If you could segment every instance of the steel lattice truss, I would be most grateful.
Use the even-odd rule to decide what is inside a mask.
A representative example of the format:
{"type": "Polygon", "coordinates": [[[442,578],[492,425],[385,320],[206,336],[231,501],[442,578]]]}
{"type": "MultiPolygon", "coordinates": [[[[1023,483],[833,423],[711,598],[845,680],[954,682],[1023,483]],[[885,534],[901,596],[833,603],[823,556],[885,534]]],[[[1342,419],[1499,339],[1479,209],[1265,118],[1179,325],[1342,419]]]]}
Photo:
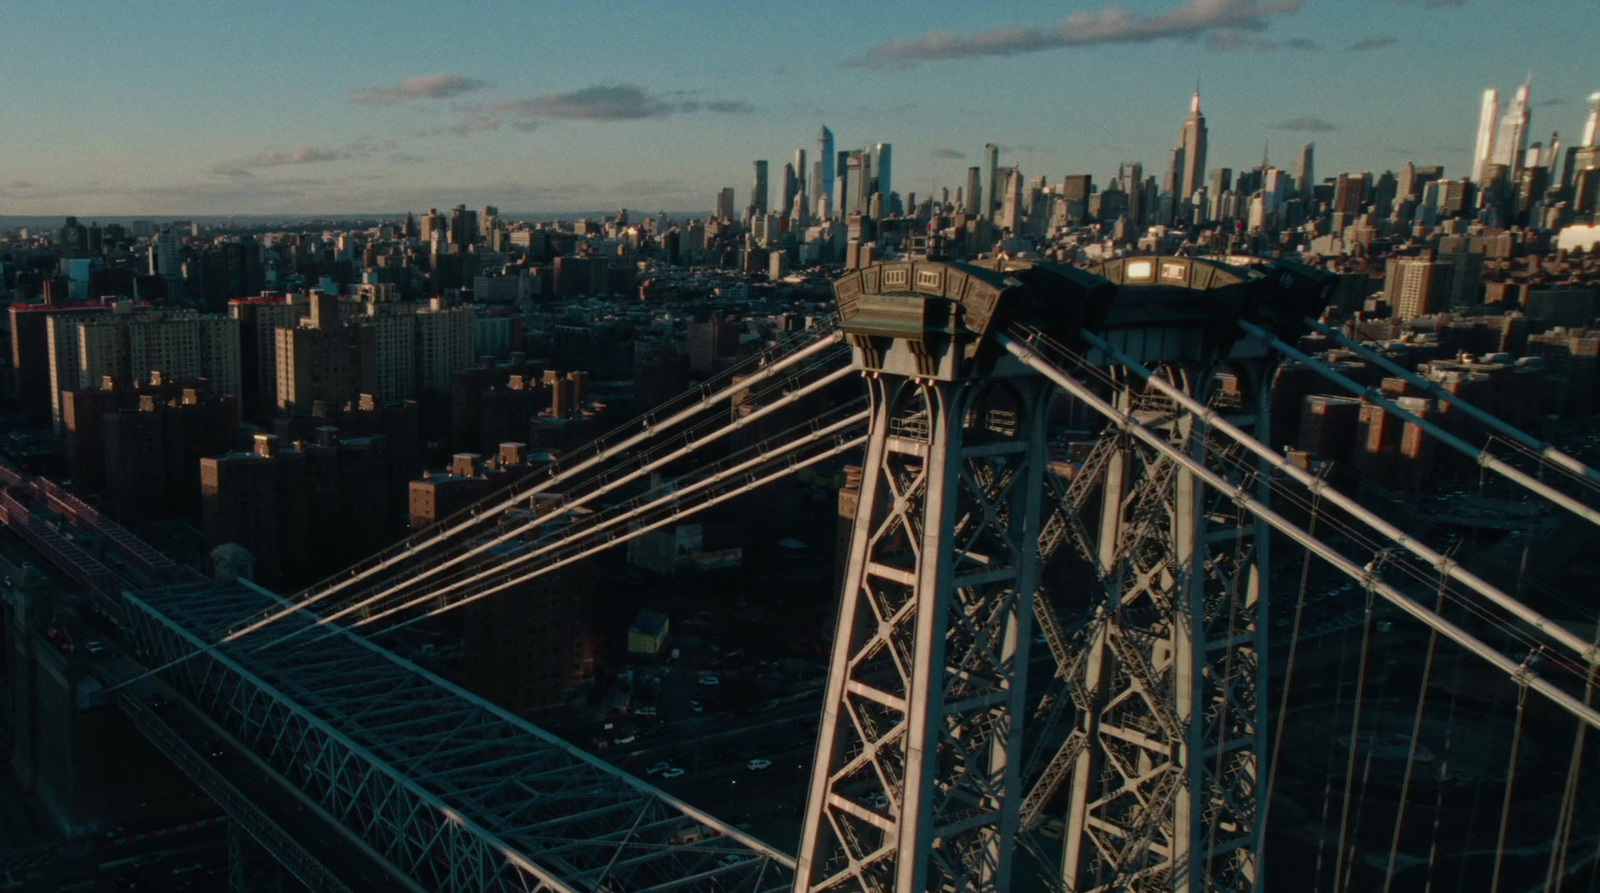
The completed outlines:
{"type": "MultiPolygon", "coordinates": [[[[1117,436],[1105,441],[1115,445],[1105,476],[1098,563],[1105,573],[1105,593],[1086,632],[1086,647],[1069,669],[1068,684],[1078,714],[1077,725],[1045,775],[1069,773],[1060,761],[1072,759],[1063,876],[1072,890],[1183,891],[1193,889],[1250,891],[1256,877],[1257,779],[1263,722],[1259,692],[1263,671],[1261,545],[1256,521],[1240,517],[1225,494],[1210,491],[1167,457],[1117,436]]],[[[1204,436],[1186,416],[1172,417],[1170,406],[1135,398],[1126,405],[1168,431],[1174,443],[1202,456],[1204,436]]]]}
{"type": "Polygon", "coordinates": [[[800,890],[999,890],[1007,888],[1021,793],[1019,732],[1035,580],[1044,452],[1036,380],[1010,384],[917,381],[888,377],[869,380],[875,410],[855,537],[802,844],[800,890]]]}
{"type": "MultiPolygon", "coordinates": [[[[308,636],[258,653],[251,637],[190,658],[169,670],[166,679],[240,742],[293,781],[406,875],[427,889],[446,891],[568,891],[705,890],[771,893],[791,888],[794,867],[790,858],[357,636],[341,633],[308,636]]],[[[164,663],[202,651],[217,631],[279,598],[244,582],[181,585],[126,596],[132,634],[146,661],[164,663]]],[[[298,615],[282,624],[303,624],[315,619],[298,615]]]]}

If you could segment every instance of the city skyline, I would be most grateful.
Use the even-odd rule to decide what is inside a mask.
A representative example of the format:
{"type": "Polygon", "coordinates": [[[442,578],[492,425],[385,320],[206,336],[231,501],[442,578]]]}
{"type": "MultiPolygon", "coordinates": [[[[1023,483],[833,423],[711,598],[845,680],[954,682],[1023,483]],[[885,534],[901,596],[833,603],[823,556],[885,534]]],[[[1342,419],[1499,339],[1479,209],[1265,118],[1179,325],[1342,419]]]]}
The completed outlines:
{"type": "MultiPolygon", "coordinates": [[[[1444,165],[1448,177],[1470,176],[1476,111],[1486,87],[1509,89],[1534,71],[1529,142],[1559,131],[1570,146],[1579,135],[1596,82],[1583,65],[1584,35],[1600,27],[1600,10],[1581,0],[1551,0],[1536,53],[1505,37],[1491,5],[1463,0],[1312,5],[1298,0],[1147,0],[1118,7],[1079,3],[1069,9],[1026,3],[930,6],[919,23],[856,21],[844,34],[803,31],[799,12],[707,4],[490,12],[403,5],[384,20],[385,38],[353,37],[372,27],[359,10],[315,8],[318,27],[290,42],[262,40],[262,24],[237,13],[198,14],[174,7],[126,17],[82,15],[86,7],[44,9],[15,25],[18,50],[6,60],[12,119],[0,137],[0,215],[168,215],[378,213],[493,202],[513,213],[554,214],[625,205],[639,210],[705,211],[725,185],[746,197],[752,161],[768,159],[779,182],[785,161],[827,125],[840,149],[896,145],[894,188],[902,194],[960,187],[991,141],[1026,178],[1089,174],[1102,183],[1126,160],[1160,172],[1199,76],[1209,131],[1209,167],[1253,165],[1270,142],[1273,163],[1288,170],[1304,142],[1316,141],[1320,171],[1397,169],[1406,162],[1444,165]]],[[[314,7],[289,4],[279,22],[306,21],[314,7]]]]}

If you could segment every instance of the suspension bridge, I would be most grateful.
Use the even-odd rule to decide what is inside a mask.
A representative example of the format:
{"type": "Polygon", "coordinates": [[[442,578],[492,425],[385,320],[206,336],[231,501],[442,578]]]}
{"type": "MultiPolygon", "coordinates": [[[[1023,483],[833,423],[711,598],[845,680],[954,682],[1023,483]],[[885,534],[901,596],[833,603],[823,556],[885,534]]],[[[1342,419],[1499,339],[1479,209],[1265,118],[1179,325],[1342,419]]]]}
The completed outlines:
{"type": "MultiPolygon", "coordinates": [[[[1575,606],[1583,629],[1548,616],[1546,604],[1492,582],[1445,546],[1374,510],[1273,447],[1272,383],[1287,363],[1313,372],[1463,455],[1485,476],[1582,528],[1600,523],[1600,473],[1373,352],[1318,319],[1333,288],[1327,274],[1289,262],[1249,257],[1129,257],[1086,268],[1021,261],[888,263],[846,273],[834,286],[838,313],[476,505],[300,593],[283,597],[246,582],[194,580],[123,533],[112,544],[151,566],[146,588],[120,588],[102,574],[85,584],[131,656],[101,664],[108,697],[231,816],[237,889],[275,889],[289,877],[313,889],[572,891],[1203,891],[1423,889],[1437,863],[1448,782],[1473,764],[1497,780],[1491,803],[1475,788],[1472,821],[1495,830],[1495,844],[1457,867],[1459,890],[1591,889],[1600,839],[1581,787],[1592,766],[1596,649],[1592,603],[1575,606]],[[786,476],[842,457],[865,458],[800,839],[773,846],[389,652],[386,638],[730,501],[786,476]],[[1404,406],[1296,347],[1312,331],[1357,353],[1479,426],[1475,435],[1404,406]],[[1343,629],[1337,676],[1300,654],[1312,570],[1344,576],[1357,619],[1343,629]],[[1320,816],[1272,811],[1296,756],[1327,749],[1320,816]],[[1385,673],[1379,614],[1426,642],[1409,675],[1385,673]],[[1565,770],[1534,789],[1537,847],[1514,819],[1530,758],[1565,770]],[[1051,428],[1066,423],[1092,444],[1069,470],[1052,461],[1051,428]],[[1288,827],[1310,828],[1270,870],[1268,839],[1288,827]],[[825,397],[827,408],[772,436],[789,408],[825,397]],[[1293,694],[1318,687],[1327,716],[1293,710],[1293,694]],[[1029,652],[1043,647],[1053,671],[1041,686],[1029,652]],[[1470,715],[1490,690],[1504,714],[1470,715]],[[181,700],[181,713],[153,708],[152,697],[181,700]],[[755,408],[730,417],[735,396],[755,408]]],[[[22,506],[5,497],[6,524],[46,536],[22,506]]]]}

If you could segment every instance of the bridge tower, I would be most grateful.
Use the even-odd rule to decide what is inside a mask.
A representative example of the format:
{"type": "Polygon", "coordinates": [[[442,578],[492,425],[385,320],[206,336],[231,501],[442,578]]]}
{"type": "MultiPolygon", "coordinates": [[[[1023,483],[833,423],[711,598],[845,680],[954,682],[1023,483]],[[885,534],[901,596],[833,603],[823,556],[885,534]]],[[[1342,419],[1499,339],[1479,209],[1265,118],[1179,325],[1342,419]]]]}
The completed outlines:
{"type": "MultiPolygon", "coordinates": [[[[1099,515],[1080,519],[1097,537],[1078,543],[1103,585],[1090,596],[1066,681],[1078,720],[1051,767],[1066,774],[1062,880],[1070,891],[1250,891],[1259,881],[1260,825],[1265,799],[1268,529],[1172,461],[1128,438],[1107,434],[1083,469],[1099,479],[1075,483],[1099,489],[1099,515]]],[[[1091,268],[1120,287],[1103,336],[1119,357],[1148,367],[1264,442],[1271,442],[1266,346],[1238,340],[1234,320],[1262,304],[1265,291],[1285,284],[1202,258],[1128,258],[1091,268]]],[[[1206,424],[1156,392],[1130,386],[1115,395],[1118,407],[1266,502],[1269,480],[1245,454],[1224,466],[1206,446],[1206,424]]],[[[1111,357],[1092,354],[1086,359],[1114,375],[1126,375],[1111,357]]]]}
{"type": "Polygon", "coordinates": [[[1020,765],[1026,679],[1038,561],[1049,383],[1000,350],[992,335],[1023,319],[1071,332],[1110,299],[1104,281],[1069,268],[1038,264],[1007,272],[964,264],[922,262],[881,265],[852,273],[834,284],[843,327],[868,388],[873,414],[797,868],[795,891],[850,890],[1006,890],[1024,791],[1020,765]]]}

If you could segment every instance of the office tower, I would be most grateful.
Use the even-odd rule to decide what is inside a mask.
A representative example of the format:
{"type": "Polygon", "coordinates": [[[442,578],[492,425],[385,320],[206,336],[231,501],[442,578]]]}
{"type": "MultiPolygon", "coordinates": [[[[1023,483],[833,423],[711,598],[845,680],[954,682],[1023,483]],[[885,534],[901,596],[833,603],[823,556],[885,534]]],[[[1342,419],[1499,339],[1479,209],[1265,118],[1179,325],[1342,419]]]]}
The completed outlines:
{"type": "Polygon", "coordinates": [[[1516,90],[1512,103],[1505,116],[1501,119],[1499,129],[1496,134],[1492,158],[1494,163],[1506,166],[1513,183],[1524,162],[1530,120],[1531,78],[1516,90]]]}
{"type": "Polygon", "coordinates": [[[882,193],[887,209],[893,191],[891,181],[892,157],[892,148],[890,144],[884,143],[879,143],[872,149],[870,160],[874,182],[874,186],[867,194],[882,193]]]}
{"type": "Polygon", "coordinates": [[[489,205],[484,205],[481,210],[478,221],[481,232],[486,235],[492,232],[498,222],[499,213],[497,206],[489,205]]]}
{"type": "Polygon", "coordinates": [[[1213,198],[1231,190],[1233,183],[1233,172],[1231,168],[1223,167],[1210,170],[1207,189],[1213,198]]]}
{"type": "Polygon", "coordinates": [[[264,293],[256,297],[235,299],[229,302],[230,315],[238,321],[240,332],[241,376],[240,409],[245,418],[266,423],[276,412],[277,363],[276,329],[292,327],[309,314],[310,306],[303,295],[264,293]]]}
{"type": "Polygon", "coordinates": [[[1004,187],[1001,210],[998,225],[1001,229],[1006,230],[1015,235],[1020,233],[1022,206],[1022,174],[1014,167],[1003,168],[1004,187]]]}
{"type": "Polygon", "coordinates": [[[796,167],[792,164],[786,163],[783,170],[781,216],[788,217],[792,214],[796,187],[796,167]]]}
{"type": "Polygon", "coordinates": [[[1452,264],[1436,262],[1432,257],[1401,257],[1388,260],[1385,297],[1395,315],[1402,319],[1425,315],[1439,309],[1445,301],[1452,276],[1452,264]]]}
{"type": "Polygon", "coordinates": [[[850,203],[852,197],[849,191],[849,176],[848,172],[850,151],[841,150],[836,153],[834,208],[835,214],[842,219],[848,216],[850,203]]]}
{"type": "Polygon", "coordinates": [[[1314,174],[1314,143],[1307,143],[1303,147],[1295,174],[1298,192],[1308,201],[1312,199],[1315,185],[1314,174]]]}
{"type": "Polygon", "coordinates": [[[795,181],[793,192],[797,194],[808,191],[806,159],[806,151],[804,148],[796,150],[793,166],[795,181]]]}
{"type": "Polygon", "coordinates": [[[999,199],[1000,185],[998,181],[998,146],[992,143],[985,145],[984,150],[987,169],[987,180],[982,192],[985,201],[983,215],[985,219],[993,223],[999,208],[999,199]]]}
{"type": "Polygon", "coordinates": [[[849,176],[855,184],[853,193],[850,197],[850,204],[842,210],[846,213],[868,213],[871,195],[871,157],[864,149],[850,152],[847,164],[849,176]]]}
{"type": "Polygon", "coordinates": [[[1578,147],[1583,148],[1592,148],[1600,146],[1600,92],[1596,92],[1588,96],[1590,107],[1578,147]]]}
{"type": "Polygon", "coordinates": [[[1127,215],[1130,225],[1139,229],[1145,225],[1150,208],[1144,201],[1142,186],[1144,176],[1142,163],[1131,162],[1120,165],[1117,179],[1127,196],[1127,215]]]}
{"type": "Polygon", "coordinates": [[[1402,198],[1411,197],[1415,198],[1417,194],[1417,169],[1412,161],[1403,166],[1397,181],[1397,197],[1402,198]]]}
{"type": "Polygon", "coordinates": [[[413,214],[408,211],[402,229],[402,237],[409,240],[417,238],[419,233],[418,224],[413,214]]]}
{"type": "Polygon", "coordinates": [[[964,195],[963,210],[969,215],[978,215],[981,205],[980,167],[970,166],[968,172],[964,195]]]}
{"type": "Polygon", "coordinates": [[[816,182],[812,184],[812,193],[819,199],[828,193],[833,187],[836,174],[835,167],[834,134],[825,125],[820,128],[817,162],[820,166],[820,171],[816,182]]]}
{"type": "Polygon", "coordinates": [[[172,227],[163,225],[156,236],[155,241],[150,250],[150,275],[161,277],[167,284],[167,296],[169,300],[180,300],[185,297],[183,268],[180,245],[178,235],[172,227]]]}
{"type": "Polygon", "coordinates": [[[1556,176],[1562,150],[1562,143],[1559,137],[1559,132],[1553,132],[1549,148],[1545,155],[1543,165],[1549,170],[1552,180],[1556,176]]]}
{"type": "Polygon", "coordinates": [[[764,216],[768,211],[768,162],[764,160],[756,160],[754,164],[754,180],[749,205],[755,208],[755,215],[764,216]]]}
{"type": "MultiPolygon", "coordinates": [[[[811,173],[806,192],[813,203],[819,203],[827,197],[833,184],[831,178],[825,176],[823,162],[819,159],[814,159],[811,163],[811,173]]],[[[808,207],[808,211],[814,209],[808,207]]]]}
{"type": "Polygon", "coordinates": [[[458,205],[451,213],[449,224],[449,243],[463,250],[478,241],[479,233],[477,212],[469,210],[463,205],[458,205]]]}
{"type": "Polygon", "coordinates": [[[725,187],[719,191],[716,202],[716,217],[722,220],[730,221],[735,218],[735,191],[733,187],[725,187]]]}
{"type": "Polygon", "coordinates": [[[1180,132],[1179,147],[1182,151],[1179,174],[1174,197],[1179,200],[1187,197],[1200,187],[1206,170],[1208,132],[1201,106],[1201,97],[1198,89],[1191,100],[1191,111],[1180,132]]]}
{"type": "Polygon", "coordinates": [[[1495,130],[1499,117],[1499,89],[1492,88],[1485,91],[1482,98],[1476,141],[1473,155],[1471,176],[1481,184],[1486,176],[1487,166],[1494,160],[1495,138],[1495,130]]]}

